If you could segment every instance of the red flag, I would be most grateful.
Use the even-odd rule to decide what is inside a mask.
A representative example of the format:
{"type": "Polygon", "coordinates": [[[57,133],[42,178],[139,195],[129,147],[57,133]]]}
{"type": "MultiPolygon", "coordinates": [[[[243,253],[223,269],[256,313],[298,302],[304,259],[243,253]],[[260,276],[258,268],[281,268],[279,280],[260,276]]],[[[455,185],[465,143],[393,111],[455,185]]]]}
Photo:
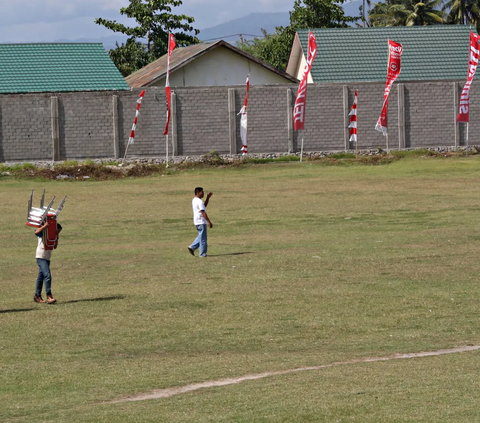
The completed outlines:
{"type": "Polygon", "coordinates": [[[317,52],[316,36],[309,32],[309,38],[308,51],[307,62],[305,66],[301,82],[298,90],[293,113],[294,127],[295,131],[304,129],[305,114],[306,106],[307,82],[310,71],[317,52]]]}
{"type": "Polygon", "coordinates": [[[351,110],[349,114],[350,118],[350,123],[348,127],[350,128],[350,133],[349,131],[350,136],[349,141],[357,143],[357,110],[358,94],[358,90],[355,90],[355,93],[354,102],[352,106],[351,110]]]}
{"type": "Polygon", "coordinates": [[[388,126],[388,100],[391,88],[394,82],[400,74],[401,68],[401,57],[403,50],[403,48],[401,44],[388,39],[389,48],[389,52],[388,69],[386,85],[384,93],[384,101],[382,110],[379,118],[376,125],[375,129],[383,133],[384,137],[386,135],[388,126]]]}
{"type": "Polygon", "coordinates": [[[456,121],[460,122],[469,123],[469,93],[477,67],[479,60],[480,55],[479,46],[480,36],[471,32],[470,33],[469,60],[468,69],[468,78],[466,83],[463,88],[460,99],[459,112],[456,121]]]}
{"type": "Polygon", "coordinates": [[[170,120],[171,93],[169,80],[170,66],[170,58],[172,53],[176,46],[176,43],[173,34],[169,33],[169,38],[168,50],[167,69],[166,83],[165,87],[167,100],[167,119],[166,126],[164,131],[164,135],[168,135],[169,124],[170,120]]]}

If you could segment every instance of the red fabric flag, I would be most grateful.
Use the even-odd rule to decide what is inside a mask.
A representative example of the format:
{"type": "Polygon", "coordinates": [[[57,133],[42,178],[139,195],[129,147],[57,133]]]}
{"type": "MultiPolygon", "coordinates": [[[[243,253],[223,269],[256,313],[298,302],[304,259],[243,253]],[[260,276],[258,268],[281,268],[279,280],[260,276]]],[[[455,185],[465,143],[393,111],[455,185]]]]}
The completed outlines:
{"type": "Polygon", "coordinates": [[[469,93],[478,64],[480,55],[479,46],[480,36],[471,32],[470,33],[469,59],[468,70],[468,78],[466,83],[463,88],[460,99],[459,112],[456,121],[460,122],[469,123],[469,93]]]}
{"type": "Polygon", "coordinates": [[[295,131],[304,129],[305,114],[306,108],[307,82],[310,71],[314,60],[316,56],[317,50],[316,37],[310,31],[309,36],[309,40],[307,62],[305,66],[301,82],[299,86],[295,103],[294,112],[293,110],[294,129],[295,131]]]}
{"type": "Polygon", "coordinates": [[[401,57],[403,50],[403,48],[401,44],[388,39],[389,48],[389,52],[388,69],[386,85],[384,93],[384,101],[382,110],[379,118],[376,125],[375,129],[383,133],[384,137],[387,133],[388,123],[388,100],[391,88],[394,82],[400,74],[401,68],[401,57]]]}
{"type": "Polygon", "coordinates": [[[168,135],[169,126],[170,118],[171,94],[169,79],[170,67],[170,58],[172,53],[176,46],[175,37],[170,32],[169,37],[168,53],[167,66],[167,70],[166,83],[165,87],[167,100],[167,119],[166,126],[164,131],[164,135],[168,135]]]}

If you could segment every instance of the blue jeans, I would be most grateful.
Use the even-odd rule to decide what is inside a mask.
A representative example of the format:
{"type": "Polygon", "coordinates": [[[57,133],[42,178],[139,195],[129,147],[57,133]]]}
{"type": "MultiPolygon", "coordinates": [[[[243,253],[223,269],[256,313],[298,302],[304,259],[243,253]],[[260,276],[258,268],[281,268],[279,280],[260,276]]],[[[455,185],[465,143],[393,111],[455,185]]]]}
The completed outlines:
{"type": "Polygon", "coordinates": [[[45,290],[47,295],[51,295],[51,281],[50,262],[49,260],[41,259],[37,258],[36,260],[39,267],[39,271],[36,283],[36,290],[35,295],[40,296],[43,288],[43,283],[45,283],[45,290]]]}
{"type": "Polygon", "coordinates": [[[190,246],[193,250],[200,248],[200,249],[199,253],[200,257],[205,257],[207,254],[207,224],[204,224],[200,225],[196,225],[196,227],[198,232],[198,236],[190,246]]]}

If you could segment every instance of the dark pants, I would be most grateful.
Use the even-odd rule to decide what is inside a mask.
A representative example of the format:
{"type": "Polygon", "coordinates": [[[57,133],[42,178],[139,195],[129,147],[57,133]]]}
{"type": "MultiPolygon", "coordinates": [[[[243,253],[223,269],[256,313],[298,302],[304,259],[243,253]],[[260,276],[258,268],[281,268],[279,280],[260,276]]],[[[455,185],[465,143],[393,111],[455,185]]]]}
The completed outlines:
{"type": "Polygon", "coordinates": [[[50,262],[49,260],[41,259],[37,258],[36,260],[39,267],[39,271],[36,283],[36,290],[35,295],[40,296],[43,288],[43,283],[45,283],[45,290],[47,295],[52,295],[51,290],[51,281],[50,262]]]}

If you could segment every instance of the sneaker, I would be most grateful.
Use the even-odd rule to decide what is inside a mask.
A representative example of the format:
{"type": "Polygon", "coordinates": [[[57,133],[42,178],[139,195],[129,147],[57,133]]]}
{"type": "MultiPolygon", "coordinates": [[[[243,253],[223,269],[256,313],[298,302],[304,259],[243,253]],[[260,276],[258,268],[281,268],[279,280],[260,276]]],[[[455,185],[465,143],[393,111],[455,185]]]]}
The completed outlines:
{"type": "Polygon", "coordinates": [[[51,295],[47,295],[47,302],[48,304],[52,304],[56,302],[56,299],[51,295]]]}
{"type": "Polygon", "coordinates": [[[40,296],[36,295],[34,295],[33,301],[39,303],[45,303],[45,299],[44,301],[43,298],[40,296]]]}
{"type": "Polygon", "coordinates": [[[194,251],[191,247],[187,247],[188,249],[188,250],[192,256],[196,255],[194,253],[194,251]]]}

